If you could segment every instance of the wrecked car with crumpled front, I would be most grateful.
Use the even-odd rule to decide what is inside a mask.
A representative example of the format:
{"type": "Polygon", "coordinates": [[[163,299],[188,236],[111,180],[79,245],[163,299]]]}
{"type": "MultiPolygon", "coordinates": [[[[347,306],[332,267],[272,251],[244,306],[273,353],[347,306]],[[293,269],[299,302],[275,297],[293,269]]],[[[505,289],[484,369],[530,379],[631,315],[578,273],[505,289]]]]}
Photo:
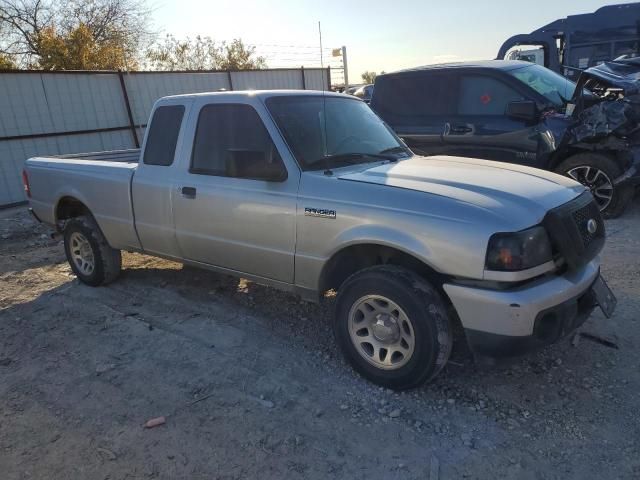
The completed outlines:
{"type": "Polygon", "coordinates": [[[421,155],[450,155],[494,160],[542,168],[569,176],[589,187],[604,216],[615,217],[622,213],[633,196],[635,186],[640,183],[640,132],[639,59],[612,61],[584,70],[577,85],[547,68],[527,62],[500,60],[433,65],[377,76],[371,106],[404,140],[411,149],[421,155]]]}

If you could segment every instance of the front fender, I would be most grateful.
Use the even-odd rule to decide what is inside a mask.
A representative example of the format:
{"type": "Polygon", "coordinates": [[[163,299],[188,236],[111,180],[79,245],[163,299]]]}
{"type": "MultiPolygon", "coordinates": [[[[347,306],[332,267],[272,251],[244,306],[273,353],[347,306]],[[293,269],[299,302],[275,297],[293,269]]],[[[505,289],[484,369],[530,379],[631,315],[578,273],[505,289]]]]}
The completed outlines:
{"type": "Polygon", "coordinates": [[[425,242],[408,233],[381,225],[369,224],[367,225],[359,225],[341,232],[337,237],[332,249],[327,252],[326,257],[327,260],[343,249],[356,245],[377,245],[390,247],[417,258],[438,272],[431,260],[432,252],[425,242]]]}

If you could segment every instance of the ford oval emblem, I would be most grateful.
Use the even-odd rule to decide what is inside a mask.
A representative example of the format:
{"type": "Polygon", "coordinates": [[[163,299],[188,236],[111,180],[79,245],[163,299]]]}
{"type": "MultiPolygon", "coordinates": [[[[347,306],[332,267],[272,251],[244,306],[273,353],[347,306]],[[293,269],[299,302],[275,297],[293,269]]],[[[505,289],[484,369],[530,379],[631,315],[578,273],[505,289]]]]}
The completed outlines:
{"type": "Polygon", "coordinates": [[[587,222],[587,230],[590,234],[594,234],[597,230],[598,226],[596,220],[592,219],[589,219],[587,222]]]}

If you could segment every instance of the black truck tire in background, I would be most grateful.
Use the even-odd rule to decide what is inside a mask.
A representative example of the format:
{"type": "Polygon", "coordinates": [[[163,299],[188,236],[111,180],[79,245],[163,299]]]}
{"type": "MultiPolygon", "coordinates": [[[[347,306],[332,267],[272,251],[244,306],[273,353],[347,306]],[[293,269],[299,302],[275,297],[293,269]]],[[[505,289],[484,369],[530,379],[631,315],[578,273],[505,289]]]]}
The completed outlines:
{"type": "Polygon", "coordinates": [[[64,230],[64,246],[67,259],[74,273],[82,282],[91,286],[105,285],[115,280],[121,272],[121,251],[111,248],[93,217],[89,215],[83,215],[71,219],[66,222],[64,230]],[[93,267],[90,271],[84,270],[78,262],[79,253],[78,240],[87,242],[83,245],[86,254],[93,257],[93,267]]]}
{"type": "MultiPolygon", "coordinates": [[[[589,152],[574,155],[560,163],[554,170],[558,173],[573,178],[589,188],[600,207],[603,218],[616,218],[622,214],[633,197],[634,191],[633,187],[629,185],[617,186],[612,182],[623,174],[623,170],[617,162],[605,154],[589,152]],[[606,177],[612,187],[610,201],[605,205],[600,205],[602,198],[598,196],[596,191],[606,177]],[[601,171],[603,175],[596,176],[597,171],[601,171]],[[596,180],[593,184],[590,180],[596,180]],[[590,173],[585,176],[586,171],[590,173]]],[[[603,193],[606,189],[599,192],[603,193]]]]}
{"type": "MultiPolygon", "coordinates": [[[[407,269],[391,265],[379,265],[362,270],[349,277],[338,290],[334,319],[334,331],[337,342],[343,353],[356,371],[369,380],[384,387],[399,390],[412,388],[429,381],[435,377],[445,365],[451,352],[453,339],[451,323],[444,303],[438,291],[423,278],[407,269]],[[384,369],[373,364],[362,352],[362,348],[354,343],[350,320],[354,307],[364,298],[373,298],[388,299],[393,309],[398,310],[410,320],[413,351],[404,364],[398,368],[384,369]]],[[[408,332],[406,325],[404,331],[408,332]]]]}

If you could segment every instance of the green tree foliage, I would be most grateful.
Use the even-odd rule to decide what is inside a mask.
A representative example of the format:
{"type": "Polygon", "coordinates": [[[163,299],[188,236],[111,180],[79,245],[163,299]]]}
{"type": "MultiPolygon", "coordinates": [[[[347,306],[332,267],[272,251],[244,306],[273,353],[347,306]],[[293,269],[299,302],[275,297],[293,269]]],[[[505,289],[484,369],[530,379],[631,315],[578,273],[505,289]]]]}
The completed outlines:
{"type": "Polygon", "coordinates": [[[47,70],[106,70],[130,68],[134,65],[128,64],[126,49],[121,41],[116,38],[103,41],[97,41],[88,26],[82,24],[64,35],[60,35],[52,28],[43,29],[38,39],[39,47],[38,67],[47,70]]]}
{"type": "Polygon", "coordinates": [[[9,56],[0,53],[0,70],[12,69],[16,69],[17,67],[16,65],[9,56]]]}
{"type": "Polygon", "coordinates": [[[212,38],[198,36],[193,39],[189,38],[180,40],[171,35],[167,35],[162,43],[157,43],[148,50],[146,56],[149,67],[155,70],[169,71],[174,70],[241,70],[266,68],[265,58],[255,55],[255,47],[246,46],[240,39],[235,39],[230,43],[223,42],[218,44],[212,38]]]}
{"type": "Polygon", "coordinates": [[[363,82],[367,84],[371,84],[375,82],[375,79],[377,75],[376,72],[372,71],[366,71],[361,74],[361,75],[363,82]]]}
{"type": "Polygon", "coordinates": [[[255,55],[255,47],[247,46],[239,39],[234,39],[231,43],[222,45],[222,55],[218,68],[226,70],[236,70],[261,69],[267,67],[265,59],[255,55]]]}
{"type": "Polygon", "coordinates": [[[14,58],[21,67],[51,69],[102,69],[135,68],[140,58],[140,52],[151,37],[148,24],[149,12],[142,0],[0,0],[0,53],[14,58]]]}

